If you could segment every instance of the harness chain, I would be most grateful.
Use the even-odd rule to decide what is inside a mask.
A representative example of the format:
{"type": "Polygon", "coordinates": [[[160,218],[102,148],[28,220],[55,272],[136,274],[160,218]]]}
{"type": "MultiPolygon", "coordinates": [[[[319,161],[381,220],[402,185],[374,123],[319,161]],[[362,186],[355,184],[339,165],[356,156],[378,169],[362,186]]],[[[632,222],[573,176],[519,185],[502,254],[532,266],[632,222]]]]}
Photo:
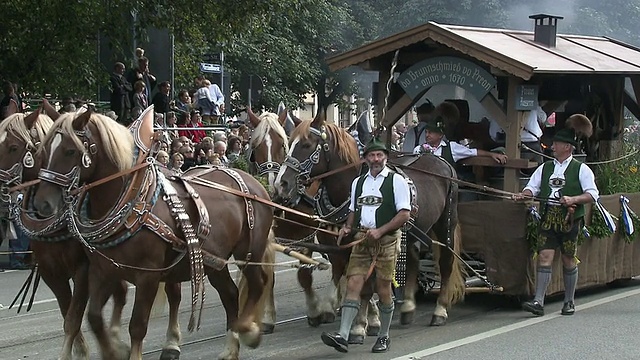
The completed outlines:
{"type": "Polygon", "coordinates": [[[165,194],[162,199],[168,204],[172,214],[176,220],[178,227],[182,230],[184,238],[187,244],[187,250],[190,258],[191,274],[192,306],[190,318],[188,328],[191,333],[196,325],[195,319],[196,308],[200,294],[202,296],[197,324],[199,330],[205,297],[204,274],[203,258],[199,240],[188,215],[176,191],[166,178],[162,177],[164,183],[163,185],[165,194]]]}

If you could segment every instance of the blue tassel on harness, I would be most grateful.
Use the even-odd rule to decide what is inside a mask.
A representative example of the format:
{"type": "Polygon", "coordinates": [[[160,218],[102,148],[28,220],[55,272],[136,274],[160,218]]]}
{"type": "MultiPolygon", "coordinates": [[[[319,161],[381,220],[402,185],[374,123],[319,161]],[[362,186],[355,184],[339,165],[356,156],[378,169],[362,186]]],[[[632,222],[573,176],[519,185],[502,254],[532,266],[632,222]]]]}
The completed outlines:
{"type": "Polygon", "coordinates": [[[631,211],[632,211],[629,207],[629,199],[622,195],[620,196],[621,208],[621,215],[624,227],[625,233],[630,236],[634,234],[634,225],[631,216],[631,211]]]}
{"type": "Polygon", "coordinates": [[[599,210],[603,217],[605,223],[609,230],[614,234],[617,228],[616,223],[613,217],[604,207],[600,202],[598,198],[595,203],[597,209],[599,210]]]}
{"type": "Polygon", "coordinates": [[[582,231],[583,234],[586,239],[589,239],[591,236],[586,226],[583,226],[582,231]]]}

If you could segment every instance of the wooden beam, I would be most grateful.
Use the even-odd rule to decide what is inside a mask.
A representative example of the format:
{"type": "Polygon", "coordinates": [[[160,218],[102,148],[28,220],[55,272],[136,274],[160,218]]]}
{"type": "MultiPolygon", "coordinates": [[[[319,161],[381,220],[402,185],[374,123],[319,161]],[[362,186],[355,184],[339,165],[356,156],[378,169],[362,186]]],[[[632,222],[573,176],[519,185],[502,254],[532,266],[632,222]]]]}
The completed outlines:
{"type": "Polygon", "coordinates": [[[638,119],[640,119],[640,107],[634,99],[625,91],[624,96],[624,106],[638,119]]]}
{"type": "MultiPolygon", "coordinates": [[[[506,116],[507,120],[507,127],[503,127],[506,135],[506,155],[511,159],[520,159],[520,146],[521,140],[520,135],[524,112],[516,110],[517,87],[521,84],[522,79],[512,76],[508,80],[508,90],[506,102],[507,106],[506,116]]],[[[504,175],[504,191],[520,192],[519,173],[517,169],[505,168],[504,175]]]]}
{"type": "Polygon", "coordinates": [[[391,105],[386,114],[383,124],[385,127],[389,128],[395,124],[415,103],[415,102],[422,97],[416,97],[416,100],[415,100],[405,93],[401,98],[392,105],[391,105]]]}
{"type": "Polygon", "coordinates": [[[488,93],[480,103],[487,111],[491,117],[493,119],[505,130],[509,125],[506,114],[501,104],[495,97],[492,93],[488,93]]]}
{"type": "Polygon", "coordinates": [[[630,76],[630,78],[636,101],[636,104],[640,104],[640,76],[630,76]]]}

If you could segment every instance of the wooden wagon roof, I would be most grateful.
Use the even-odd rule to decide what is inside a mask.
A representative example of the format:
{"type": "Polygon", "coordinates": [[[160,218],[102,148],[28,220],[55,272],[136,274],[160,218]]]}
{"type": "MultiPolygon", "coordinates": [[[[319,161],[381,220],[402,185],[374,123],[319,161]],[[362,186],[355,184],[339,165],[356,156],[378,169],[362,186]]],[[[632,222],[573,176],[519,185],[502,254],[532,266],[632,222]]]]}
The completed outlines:
{"type": "MultiPolygon", "coordinates": [[[[422,25],[367,44],[361,47],[328,58],[327,62],[330,68],[335,71],[373,59],[407,46],[427,41],[444,45],[503,71],[527,80],[536,74],[640,74],[640,48],[606,37],[558,34],[556,47],[550,48],[533,41],[534,32],[514,30],[445,25],[431,22],[422,25]]],[[[399,56],[402,57],[402,49],[399,56]]]]}

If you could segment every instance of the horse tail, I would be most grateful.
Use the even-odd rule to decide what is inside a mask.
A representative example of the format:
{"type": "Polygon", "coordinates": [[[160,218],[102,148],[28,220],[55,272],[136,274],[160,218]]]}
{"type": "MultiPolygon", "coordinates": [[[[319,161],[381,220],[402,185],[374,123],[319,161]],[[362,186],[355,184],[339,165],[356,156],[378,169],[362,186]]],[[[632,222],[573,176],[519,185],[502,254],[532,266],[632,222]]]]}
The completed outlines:
{"type": "Polygon", "coordinates": [[[165,290],[165,283],[160,281],[157,292],[151,309],[150,318],[153,318],[166,315],[168,302],[165,290]]]}
{"type": "MultiPolygon", "coordinates": [[[[453,262],[451,276],[449,281],[448,302],[451,306],[463,300],[465,295],[466,286],[465,282],[466,274],[464,270],[462,262],[457,257],[453,256],[453,262]]],[[[462,234],[459,222],[454,229],[453,250],[456,254],[460,254],[462,245],[462,234]]]]}
{"type": "MultiPolygon", "coordinates": [[[[275,235],[272,229],[270,229],[268,237],[268,242],[262,257],[262,263],[263,282],[264,286],[262,294],[253,311],[253,319],[260,329],[261,327],[267,299],[268,299],[273,288],[274,276],[275,249],[272,245],[275,241],[275,235]]],[[[238,286],[239,292],[239,313],[242,313],[247,303],[248,298],[249,286],[247,279],[241,271],[238,286]]]]}

